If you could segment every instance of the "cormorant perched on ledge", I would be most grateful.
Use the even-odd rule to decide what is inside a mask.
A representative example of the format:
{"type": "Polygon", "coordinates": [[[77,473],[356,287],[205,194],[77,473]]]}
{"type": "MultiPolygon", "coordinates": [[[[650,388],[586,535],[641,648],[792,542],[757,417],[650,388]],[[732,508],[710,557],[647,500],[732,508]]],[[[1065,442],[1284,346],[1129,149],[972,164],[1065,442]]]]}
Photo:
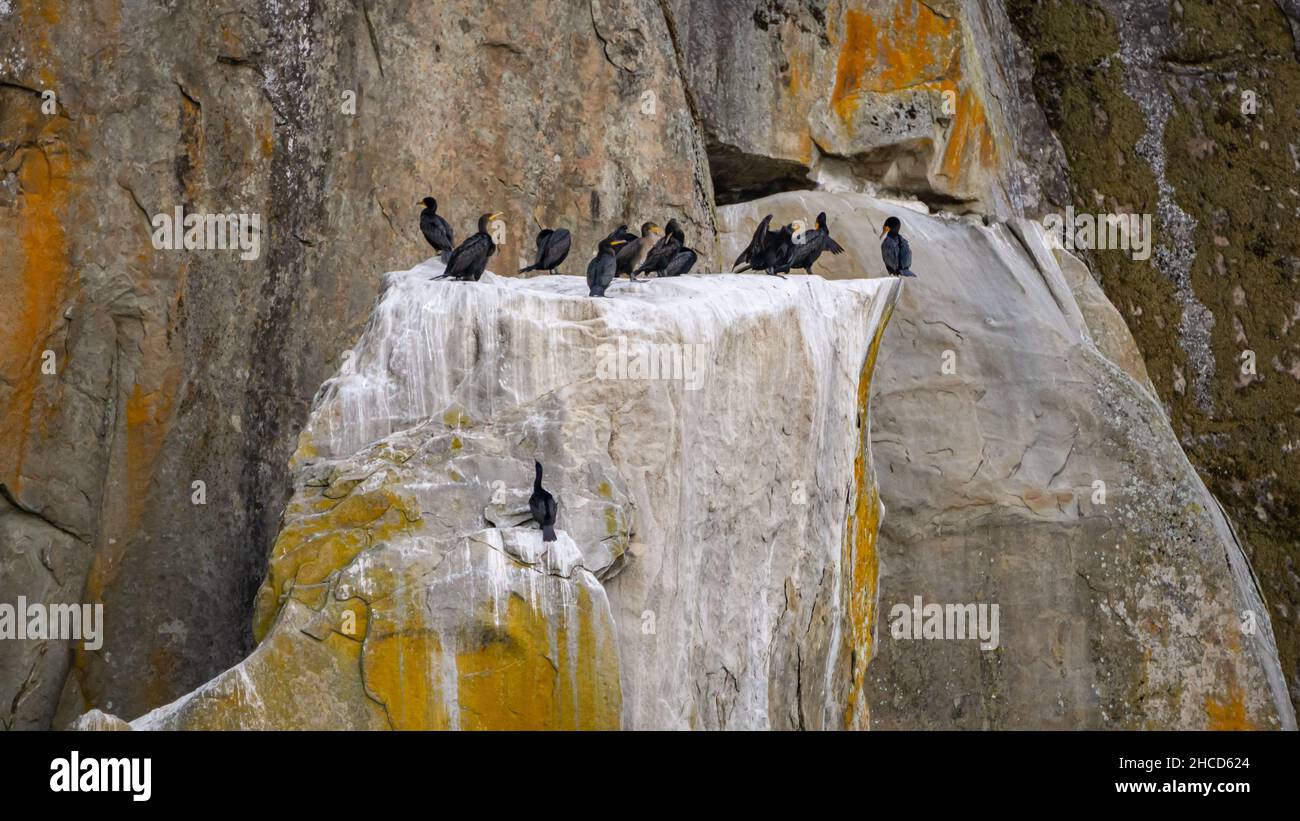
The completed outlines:
{"type": "Polygon", "coordinates": [[[477,226],[478,230],[453,251],[446,265],[445,273],[435,279],[450,278],[461,281],[478,281],[485,270],[488,258],[495,253],[496,246],[486,229],[490,221],[500,216],[500,212],[480,215],[477,226]]]}
{"type": "Polygon", "coordinates": [[[883,241],[881,245],[882,256],[886,269],[890,275],[905,277],[916,277],[914,273],[910,271],[912,256],[908,242],[899,232],[902,224],[897,217],[891,216],[885,221],[882,235],[883,241]]]}
{"type": "Polygon", "coordinates": [[[544,542],[556,542],[554,527],[557,513],[557,504],[553,496],[542,487],[543,468],[539,461],[535,461],[535,475],[534,490],[529,501],[529,508],[533,518],[541,527],[544,542]]]}
{"type": "Polygon", "coordinates": [[[535,263],[519,270],[521,274],[536,270],[547,271],[554,274],[559,265],[564,261],[568,254],[571,246],[571,234],[569,230],[562,228],[556,229],[544,229],[537,236],[536,241],[537,253],[535,263]]]}
{"type": "Polygon", "coordinates": [[[755,270],[762,269],[769,275],[785,278],[777,269],[788,271],[790,267],[790,260],[793,249],[794,227],[788,223],[775,233],[769,230],[766,234],[763,247],[751,258],[750,265],[755,270]]]}
{"type": "Polygon", "coordinates": [[[680,276],[690,272],[698,258],[698,253],[693,249],[686,247],[681,247],[673,256],[659,276],[668,277],[680,276]]]}
{"type": "Polygon", "coordinates": [[[785,273],[796,268],[804,270],[806,274],[811,275],[813,265],[824,250],[836,255],[843,253],[844,249],[829,235],[825,211],[817,215],[814,230],[804,230],[801,235],[792,236],[787,258],[783,260],[776,268],[777,273],[785,273]]]}
{"type": "Polygon", "coordinates": [[[420,216],[420,228],[425,238],[434,249],[439,252],[440,259],[445,263],[454,246],[453,232],[448,222],[441,216],[437,214],[437,201],[432,197],[426,197],[422,200],[425,207],[420,216]]]}
{"type": "Polygon", "coordinates": [[[618,250],[616,257],[616,276],[624,274],[636,282],[633,272],[644,260],[656,241],[655,235],[663,233],[663,229],[653,222],[646,222],[641,225],[641,236],[628,242],[618,250]]]}
{"type": "Polygon", "coordinates": [[[647,254],[644,262],[633,273],[654,273],[660,276],[675,256],[684,246],[684,234],[676,218],[670,218],[664,230],[665,235],[657,241],[647,254]]]}
{"type": "Polygon", "coordinates": [[[761,254],[766,245],[770,223],[773,218],[773,214],[768,214],[762,220],[756,229],[749,244],[741,253],[733,264],[732,272],[743,272],[755,267],[752,262],[757,255],[761,254]],[[736,271],[741,264],[746,267],[736,271]]]}
{"type": "Polygon", "coordinates": [[[626,240],[616,239],[612,235],[605,238],[599,243],[597,254],[589,264],[587,268],[586,277],[589,288],[589,296],[596,297],[604,297],[606,290],[615,278],[616,266],[615,247],[625,244],[626,240]]]}

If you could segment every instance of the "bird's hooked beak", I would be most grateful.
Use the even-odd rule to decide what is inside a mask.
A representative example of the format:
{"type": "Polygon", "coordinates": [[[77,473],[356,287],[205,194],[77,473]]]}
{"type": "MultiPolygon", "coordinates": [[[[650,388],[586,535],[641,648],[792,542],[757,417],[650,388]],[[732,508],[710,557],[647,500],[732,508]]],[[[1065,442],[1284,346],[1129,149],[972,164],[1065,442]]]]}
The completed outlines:
{"type": "Polygon", "coordinates": [[[888,226],[885,226],[880,236],[882,239],[889,233],[889,229],[888,226]]]}
{"type": "Polygon", "coordinates": [[[489,215],[488,220],[494,220],[501,216],[503,212],[496,212],[489,215]]]}
{"type": "Polygon", "coordinates": [[[614,240],[610,242],[610,246],[615,246],[623,244],[626,244],[627,240],[614,240]]]}

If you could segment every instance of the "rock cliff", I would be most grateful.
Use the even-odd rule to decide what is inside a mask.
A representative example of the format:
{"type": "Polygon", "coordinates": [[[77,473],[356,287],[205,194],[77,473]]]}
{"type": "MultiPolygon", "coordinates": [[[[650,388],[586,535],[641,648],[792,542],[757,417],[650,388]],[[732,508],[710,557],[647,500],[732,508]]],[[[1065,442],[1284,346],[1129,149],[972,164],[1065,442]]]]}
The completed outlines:
{"type": "Polygon", "coordinates": [[[1029,53],[1033,90],[1067,154],[1071,193],[1056,202],[1085,212],[1121,211],[1156,215],[1155,255],[1143,263],[1115,253],[1092,253],[1088,262],[1132,332],[1181,445],[1235,522],[1265,591],[1295,704],[1300,705],[1300,380],[1300,234],[1293,229],[1300,204],[1300,109],[1300,6],[1292,0],[1226,6],[1207,0],[1169,2],[1010,0],[1012,20],[1029,53]]]}
{"type": "Polygon", "coordinates": [[[878,498],[868,437],[870,381],[881,336],[899,283],[716,275],[614,285],[610,299],[589,299],[581,277],[500,278],[489,273],[479,284],[430,281],[443,268],[436,260],[390,276],[368,327],[339,373],[324,384],[293,459],[294,489],[257,603],[255,631],[261,643],[248,659],[181,699],[132,722],[141,729],[250,728],[833,728],[866,726],[865,670],[874,648],[878,498]],[[558,542],[546,545],[527,510],[535,457],[545,466],[544,486],[559,498],[558,542]]]}
{"type": "Polygon", "coordinates": [[[825,274],[881,273],[876,238],[887,214],[901,215],[914,251],[917,280],[907,280],[882,346],[873,387],[872,437],[883,502],[878,654],[868,669],[872,725],[883,728],[1295,728],[1262,592],[1225,515],[1186,459],[1151,387],[1130,335],[1079,259],[1049,245],[1041,227],[1026,220],[992,226],[916,213],[903,204],[812,192],[785,194],[721,210],[724,247],[740,247],[748,227],[769,212],[782,221],[824,210],[849,253],[827,265],[825,274]],[[926,603],[999,605],[1000,646],[987,651],[974,641],[897,639],[892,635],[886,614],[918,596],[926,603]]]}
{"type": "MultiPolygon", "coordinates": [[[[876,726],[1285,726],[1270,641],[1300,702],[1300,577],[1297,573],[1297,249],[1294,231],[1300,14],[1295,0],[1223,8],[1210,0],[613,0],[419,4],[381,0],[233,0],[188,4],[0,0],[0,242],[0,459],[0,601],[104,602],[107,636],[97,653],[46,641],[0,642],[0,726],[32,729],[153,714],[151,726],[268,726],[306,721],[299,698],[339,683],[329,713],[351,726],[499,721],[479,709],[488,692],[451,681],[410,691],[413,713],[388,711],[403,676],[356,677],[363,644],[328,620],[376,618],[373,670],[405,671],[411,628],[524,638],[437,648],[437,656],[490,666],[518,645],[522,676],[549,676],[550,697],[519,721],[581,726],[862,726],[870,701],[876,726]],[[497,518],[516,511],[446,491],[460,518],[438,523],[409,505],[428,490],[391,453],[370,446],[391,437],[404,455],[423,434],[467,447],[467,484],[503,470],[516,492],[530,476],[526,424],[505,406],[542,401],[474,380],[424,385],[377,403],[351,381],[382,270],[405,269],[429,254],[415,220],[423,196],[435,194],[462,238],[480,212],[503,210],[501,273],[521,266],[541,225],[573,230],[572,274],[614,224],[679,218],[711,271],[729,263],[761,209],[808,220],[823,206],[850,253],[818,264],[832,278],[879,272],[874,230],[894,194],[925,202],[937,216],[911,215],[922,279],[905,287],[875,382],[884,502],[882,608],[909,597],[1001,602],[1007,627],[1000,650],[889,641],[864,673],[865,587],[845,616],[842,577],[809,580],[831,565],[837,518],[809,501],[796,529],[821,552],[786,555],[773,518],[761,569],[723,548],[686,556],[671,546],[717,539],[697,508],[717,480],[741,509],[777,515],[780,499],[744,495],[741,478],[692,466],[675,498],[647,464],[688,465],[682,452],[583,454],[621,477],[606,499],[556,465],[556,481],[580,511],[562,545],[545,552],[497,518]],[[1018,221],[1065,207],[1156,214],[1156,254],[1145,263],[1103,252],[1070,258],[1018,221]],[[152,219],[175,209],[262,218],[261,252],[161,250],[151,242],[152,219]],[[368,580],[391,611],[333,598],[350,549],[408,529],[437,531],[368,580]],[[408,581],[428,569],[490,577],[498,587],[468,592],[460,622],[406,617],[442,594],[408,581]],[[582,642],[586,677],[555,673],[560,633],[582,642]],[[518,621],[521,584],[532,612],[587,595],[580,609],[518,621]],[[629,511],[620,539],[604,539],[598,506],[629,511]],[[1262,611],[1255,634],[1228,629],[1243,611],[1262,611]],[[469,384],[495,399],[470,414],[469,384]],[[691,532],[645,517],[668,508],[691,532]],[[500,414],[518,442],[483,427],[500,414]],[[608,647],[618,648],[617,688],[611,687],[608,647]],[[741,645],[740,636],[769,636],[770,647],[741,645]]],[[[658,416],[636,425],[710,454],[710,470],[747,458],[766,486],[823,458],[842,485],[842,379],[813,390],[802,371],[790,372],[809,406],[761,406],[748,384],[680,430],[658,416]],[[785,440],[743,458],[718,445],[718,431],[767,439],[776,413],[784,436],[822,436],[815,459],[785,440]]],[[[825,350],[806,311],[773,301],[771,328],[746,342],[764,358],[802,338],[795,360],[825,350]]],[[[541,281],[492,284],[501,298],[579,305],[541,281]]],[[[885,304],[840,285],[815,299],[885,304]]],[[[817,284],[762,283],[775,301],[817,284]]],[[[364,339],[411,353],[372,326],[364,339]]],[[[400,355],[383,380],[413,377],[400,355]]],[[[569,420],[568,394],[543,409],[569,420]]]]}

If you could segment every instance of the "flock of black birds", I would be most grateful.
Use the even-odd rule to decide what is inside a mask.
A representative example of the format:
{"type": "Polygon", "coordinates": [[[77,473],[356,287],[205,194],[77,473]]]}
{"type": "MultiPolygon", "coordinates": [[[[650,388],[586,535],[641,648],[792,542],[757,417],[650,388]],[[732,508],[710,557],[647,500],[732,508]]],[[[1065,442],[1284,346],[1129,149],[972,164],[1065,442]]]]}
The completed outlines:
{"type": "MultiPolygon", "coordinates": [[[[688,274],[698,260],[698,253],[685,245],[685,235],[676,219],[670,219],[663,228],[652,222],[643,223],[639,236],[622,224],[598,243],[596,255],[587,266],[587,282],[591,297],[601,297],[619,274],[634,282],[644,282],[637,275],[652,274],[659,278],[688,274]]],[[[763,217],[748,245],[732,265],[733,272],[758,271],[781,278],[795,268],[811,275],[812,267],[824,251],[838,255],[845,251],[830,235],[825,212],[821,212],[812,230],[801,230],[791,223],[775,231],[771,229],[772,214],[763,217]]],[[[480,215],[476,232],[457,246],[449,223],[437,213],[437,200],[426,196],[420,219],[421,232],[445,264],[445,272],[438,277],[464,281],[479,281],[497,247],[487,229],[499,212],[480,215]]],[[[518,272],[545,271],[554,274],[567,257],[572,243],[571,233],[565,228],[544,229],[536,237],[536,261],[518,272]]],[[[908,241],[900,235],[901,220],[892,216],[887,219],[882,234],[882,257],[890,275],[914,277],[910,269],[912,256],[908,241]]],[[[529,500],[530,517],[541,527],[544,542],[555,542],[556,499],[542,487],[543,467],[535,461],[534,491],[529,500]]]]}
{"type": "MultiPolygon", "coordinates": [[[[677,219],[670,219],[663,228],[652,222],[643,223],[639,236],[622,224],[598,243],[596,254],[587,266],[586,277],[590,297],[602,297],[618,275],[626,275],[631,282],[646,282],[639,276],[672,277],[689,273],[699,259],[699,253],[685,244],[685,235],[677,219]]],[[[759,271],[782,278],[792,270],[803,270],[807,275],[823,252],[840,255],[845,249],[831,237],[824,211],[817,216],[814,228],[802,230],[791,223],[772,231],[772,214],[763,217],[751,240],[732,266],[732,272],[759,271]]],[[[480,215],[476,232],[457,246],[449,223],[437,212],[437,201],[427,196],[419,219],[423,235],[445,263],[445,272],[438,277],[462,281],[479,281],[497,247],[487,229],[499,212],[480,215]]],[[[545,271],[553,275],[568,256],[572,243],[571,232],[563,228],[547,229],[536,235],[536,261],[518,272],[545,271]]],[[[882,256],[890,275],[911,277],[911,251],[906,239],[899,234],[900,222],[897,217],[889,217],[882,235],[882,256]]]]}

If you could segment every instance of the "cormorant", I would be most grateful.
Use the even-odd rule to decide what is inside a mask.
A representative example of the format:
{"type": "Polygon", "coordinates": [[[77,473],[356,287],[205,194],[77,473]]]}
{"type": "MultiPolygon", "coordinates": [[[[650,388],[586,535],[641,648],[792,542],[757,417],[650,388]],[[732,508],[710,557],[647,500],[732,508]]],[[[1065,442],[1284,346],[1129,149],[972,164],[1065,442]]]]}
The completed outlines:
{"type": "Polygon", "coordinates": [[[571,234],[569,230],[562,228],[556,229],[544,229],[537,236],[536,241],[537,253],[535,263],[519,270],[521,274],[536,270],[547,271],[554,274],[559,265],[564,261],[568,254],[571,246],[571,234]]]}
{"type": "Polygon", "coordinates": [[[883,240],[881,246],[882,257],[886,268],[890,275],[905,277],[916,277],[914,273],[910,271],[912,256],[909,243],[899,232],[901,221],[896,217],[891,216],[885,221],[882,236],[883,240]]]}
{"type": "Polygon", "coordinates": [[[615,230],[605,237],[606,240],[620,240],[624,242],[629,242],[636,239],[637,235],[630,232],[626,224],[620,224],[615,230]]]}
{"type": "Polygon", "coordinates": [[[445,263],[454,246],[454,237],[452,229],[448,222],[441,216],[437,214],[437,201],[432,197],[425,197],[422,201],[425,207],[420,216],[420,228],[425,238],[434,249],[439,252],[440,259],[445,263]]]}
{"type": "Polygon", "coordinates": [[[668,222],[664,230],[665,235],[657,241],[647,254],[644,261],[633,273],[637,274],[647,272],[661,274],[679,251],[684,247],[684,233],[676,219],[672,218],[668,222]]]}
{"type": "Polygon", "coordinates": [[[775,232],[768,230],[765,236],[763,246],[751,256],[750,265],[753,270],[763,269],[767,274],[785,278],[778,270],[789,271],[791,258],[794,248],[794,225],[787,224],[775,232]]]}
{"type": "Polygon", "coordinates": [[[543,468],[539,461],[535,461],[535,474],[534,489],[529,501],[529,508],[533,518],[541,527],[544,542],[553,542],[557,540],[553,527],[556,521],[557,503],[553,496],[542,487],[543,468]]]}
{"type": "Polygon", "coordinates": [[[743,272],[756,266],[751,263],[755,256],[761,253],[766,243],[770,225],[773,215],[767,214],[756,229],[750,242],[733,264],[732,272],[743,272]],[[738,271],[736,269],[743,264],[746,267],[738,271]]]}
{"type": "Polygon", "coordinates": [[[480,215],[477,226],[478,230],[453,251],[446,265],[446,273],[434,279],[449,278],[462,281],[478,281],[485,270],[488,258],[495,253],[496,247],[487,229],[489,222],[499,216],[500,212],[480,215]]]}
{"type": "Polygon", "coordinates": [[[693,249],[686,247],[681,247],[674,255],[665,267],[661,276],[668,277],[679,276],[690,272],[698,258],[697,252],[693,249]]]}
{"type": "Polygon", "coordinates": [[[625,244],[626,240],[615,239],[611,236],[604,239],[599,243],[597,254],[589,264],[587,268],[587,283],[589,287],[589,296],[596,297],[604,297],[606,290],[615,278],[616,265],[615,250],[616,246],[625,244]]]}
{"type": "Polygon", "coordinates": [[[777,273],[785,273],[796,268],[804,270],[806,274],[811,275],[813,265],[824,250],[836,255],[843,253],[844,249],[829,235],[825,211],[817,215],[814,230],[804,230],[800,236],[792,236],[788,255],[776,268],[777,273]]]}
{"type": "Polygon", "coordinates": [[[653,222],[646,222],[641,225],[641,237],[628,241],[625,246],[619,249],[616,255],[616,275],[626,275],[634,281],[633,272],[635,268],[641,264],[656,241],[655,235],[663,233],[663,229],[653,222]]]}

